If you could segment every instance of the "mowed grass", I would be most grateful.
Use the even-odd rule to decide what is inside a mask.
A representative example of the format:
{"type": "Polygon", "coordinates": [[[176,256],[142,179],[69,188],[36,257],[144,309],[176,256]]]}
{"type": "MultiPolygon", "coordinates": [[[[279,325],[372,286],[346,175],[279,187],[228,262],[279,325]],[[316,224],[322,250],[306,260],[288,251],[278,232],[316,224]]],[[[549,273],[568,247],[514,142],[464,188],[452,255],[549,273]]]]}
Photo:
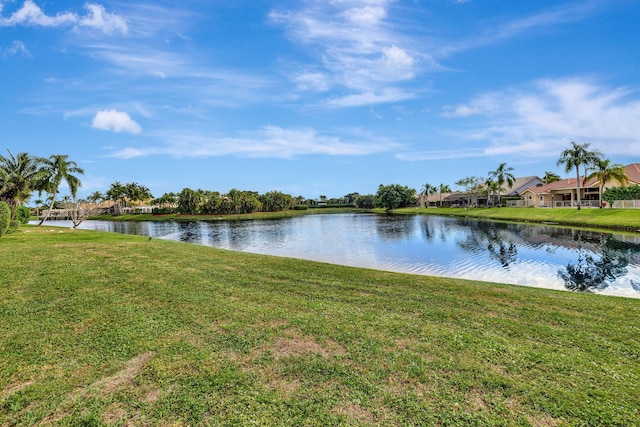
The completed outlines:
{"type": "Polygon", "coordinates": [[[239,253],[163,240],[79,230],[27,227],[0,240],[0,425],[176,425],[305,425],[564,426],[640,426],[640,300],[365,270],[298,260],[239,253]]]}
{"type": "Polygon", "coordinates": [[[601,209],[586,208],[578,210],[573,208],[467,208],[404,208],[393,211],[394,213],[415,214],[415,213],[454,216],[465,216],[484,219],[535,222],[541,223],[549,222],[567,225],[640,231],[640,209],[611,209],[607,208],[601,209]]]}

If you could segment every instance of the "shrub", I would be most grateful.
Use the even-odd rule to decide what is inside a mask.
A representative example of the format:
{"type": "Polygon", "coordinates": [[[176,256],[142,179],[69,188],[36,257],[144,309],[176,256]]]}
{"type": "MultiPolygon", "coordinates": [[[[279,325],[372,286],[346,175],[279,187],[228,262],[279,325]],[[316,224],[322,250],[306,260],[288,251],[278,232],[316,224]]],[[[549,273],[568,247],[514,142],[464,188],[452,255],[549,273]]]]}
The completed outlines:
{"type": "Polygon", "coordinates": [[[309,207],[305,204],[294,205],[293,208],[295,210],[307,210],[308,208],[309,207]]]}
{"type": "Polygon", "coordinates": [[[16,215],[16,220],[18,221],[22,224],[27,224],[31,216],[29,208],[28,208],[24,206],[19,206],[16,215]]]}
{"type": "Polygon", "coordinates": [[[152,213],[157,215],[172,214],[176,213],[176,209],[174,208],[165,207],[163,208],[154,208],[152,211],[152,213]]]}
{"type": "Polygon", "coordinates": [[[9,226],[6,232],[6,234],[9,234],[17,231],[19,228],[21,224],[21,221],[16,220],[12,220],[9,222],[9,226]]]}
{"type": "Polygon", "coordinates": [[[7,231],[10,225],[11,219],[11,210],[6,202],[0,201],[0,237],[4,235],[7,231]]]}

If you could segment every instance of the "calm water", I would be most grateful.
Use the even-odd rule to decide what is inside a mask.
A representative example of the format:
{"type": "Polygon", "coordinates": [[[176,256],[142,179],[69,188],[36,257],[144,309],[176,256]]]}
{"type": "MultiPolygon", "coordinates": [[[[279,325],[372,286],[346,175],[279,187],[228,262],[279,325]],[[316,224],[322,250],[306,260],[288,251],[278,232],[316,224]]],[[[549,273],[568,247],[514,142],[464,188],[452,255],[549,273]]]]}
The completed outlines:
{"type": "MultiPolygon", "coordinates": [[[[330,215],[310,215],[281,220],[263,220],[177,223],[85,221],[80,228],[149,236],[239,251],[307,259],[345,265],[419,274],[472,279],[537,287],[586,291],[630,297],[640,297],[640,235],[594,232],[560,227],[513,224],[431,216],[401,216],[366,214],[334,214],[330,215]]],[[[63,221],[51,221],[51,225],[65,226],[71,224],[63,221]]]]}

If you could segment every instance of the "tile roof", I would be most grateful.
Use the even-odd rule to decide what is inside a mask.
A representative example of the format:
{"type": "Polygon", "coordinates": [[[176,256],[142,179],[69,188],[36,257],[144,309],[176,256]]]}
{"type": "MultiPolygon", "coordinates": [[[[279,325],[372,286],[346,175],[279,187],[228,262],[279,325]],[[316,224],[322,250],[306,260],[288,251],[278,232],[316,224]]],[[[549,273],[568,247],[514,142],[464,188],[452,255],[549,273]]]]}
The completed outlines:
{"type": "MultiPolygon", "coordinates": [[[[541,194],[548,193],[553,190],[574,189],[576,188],[576,178],[567,178],[552,183],[537,187],[529,187],[520,191],[520,194],[527,190],[537,194],[541,194]]],[[[629,184],[640,184],[640,163],[634,163],[629,165],[625,166],[625,172],[629,179],[629,184]]],[[[581,188],[597,187],[599,184],[599,180],[595,178],[590,179],[585,182],[585,178],[580,178],[580,184],[581,188]]]]}

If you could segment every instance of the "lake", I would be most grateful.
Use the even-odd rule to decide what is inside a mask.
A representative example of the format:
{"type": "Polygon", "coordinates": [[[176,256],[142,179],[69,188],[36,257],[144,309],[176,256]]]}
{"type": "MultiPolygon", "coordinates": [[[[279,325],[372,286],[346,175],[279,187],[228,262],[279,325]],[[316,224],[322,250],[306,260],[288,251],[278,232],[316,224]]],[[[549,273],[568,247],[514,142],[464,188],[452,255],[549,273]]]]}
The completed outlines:
{"type": "MultiPolygon", "coordinates": [[[[143,222],[85,221],[79,228],[148,236],[239,251],[298,258],[351,266],[417,274],[469,279],[554,289],[582,291],[629,297],[640,297],[640,235],[592,231],[546,225],[534,225],[421,215],[330,214],[326,215],[311,215],[275,220],[192,222],[143,222]]],[[[47,225],[70,226],[67,221],[50,221],[47,225]]]]}

